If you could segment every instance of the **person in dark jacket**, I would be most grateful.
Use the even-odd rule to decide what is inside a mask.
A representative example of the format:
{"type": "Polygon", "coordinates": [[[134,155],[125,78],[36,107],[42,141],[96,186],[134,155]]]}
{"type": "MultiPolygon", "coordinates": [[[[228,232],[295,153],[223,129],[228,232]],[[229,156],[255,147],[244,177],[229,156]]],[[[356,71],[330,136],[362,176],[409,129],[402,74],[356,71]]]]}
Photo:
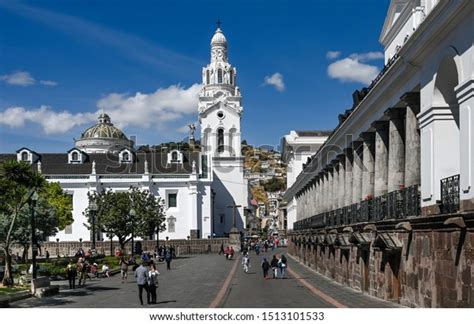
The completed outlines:
{"type": "Polygon", "coordinates": [[[271,267],[273,275],[273,279],[276,279],[278,275],[278,260],[276,256],[277,255],[273,255],[273,257],[271,261],[271,267]]]}
{"type": "Polygon", "coordinates": [[[265,257],[262,263],[262,266],[264,279],[267,279],[268,275],[268,272],[270,268],[270,265],[266,258],[265,257]]]}
{"type": "Polygon", "coordinates": [[[287,265],[287,258],[282,254],[278,263],[278,267],[280,271],[280,276],[283,280],[285,277],[285,276],[287,265]]]}
{"type": "Polygon", "coordinates": [[[173,257],[171,249],[166,249],[165,254],[165,259],[167,266],[167,270],[170,270],[170,265],[173,257]]]}

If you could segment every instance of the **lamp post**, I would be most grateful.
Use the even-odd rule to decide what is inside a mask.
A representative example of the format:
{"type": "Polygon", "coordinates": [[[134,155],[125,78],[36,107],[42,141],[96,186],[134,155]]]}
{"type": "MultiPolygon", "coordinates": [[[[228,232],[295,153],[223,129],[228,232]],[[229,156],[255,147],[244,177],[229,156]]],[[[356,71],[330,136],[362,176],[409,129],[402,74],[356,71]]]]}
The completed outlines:
{"type": "Polygon", "coordinates": [[[132,207],[129,213],[129,215],[132,221],[132,230],[131,245],[132,255],[134,255],[134,225],[136,213],[135,209],[132,207]]]}
{"type": "Polygon", "coordinates": [[[214,223],[215,219],[215,200],[216,192],[212,189],[211,188],[212,202],[211,219],[211,232],[214,237],[215,230],[215,227],[214,223]]]}
{"type": "Polygon", "coordinates": [[[31,221],[31,235],[32,257],[32,278],[35,279],[37,278],[37,271],[36,256],[38,248],[36,242],[36,237],[35,232],[36,228],[35,221],[35,208],[38,198],[38,194],[34,190],[30,197],[30,201],[31,221]]]}
{"type": "Polygon", "coordinates": [[[96,248],[96,213],[98,209],[98,208],[97,204],[93,201],[90,201],[89,204],[89,212],[91,213],[92,221],[92,250],[95,250],[96,248]]]}
{"type": "Polygon", "coordinates": [[[59,260],[59,243],[60,239],[58,238],[56,238],[57,246],[56,251],[57,257],[59,260]]]}

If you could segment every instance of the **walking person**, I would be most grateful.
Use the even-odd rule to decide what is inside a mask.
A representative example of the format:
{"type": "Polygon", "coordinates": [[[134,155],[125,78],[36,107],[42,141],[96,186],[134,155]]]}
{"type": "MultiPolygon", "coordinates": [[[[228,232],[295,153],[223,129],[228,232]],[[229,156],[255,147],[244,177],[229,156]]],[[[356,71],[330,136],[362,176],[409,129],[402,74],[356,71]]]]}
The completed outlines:
{"type": "Polygon", "coordinates": [[[87,261],[81,257],[80,257],[78,261],[77,268],[78,274],[79,272],[79,280],[78,284],[80,287],[82,282],[83,287],[86,283],[87,273],[89,265],[87,261]]]}
{"type": "Polygon", "coordinates": [[[250,259],[247,251],[244,256],[242,260],[243,268],[244,272],[247,273],[248,273],[250,265],[250,259]]]}
{"type": "Polygon", "coordinates": [[[151,304],[156,304],[157,296],[156,289],[157,291],[158,283],[158,275],[160,274],[156,268],[156,267],[153,263],[150,265],[150,269],[148,275],[148,284],[149,284],[148,288],[148,292],[147,299],[150,300],[151,298],[151,304]]]}
{"type": "Polygon", "coordinates": [[[268,272],[270,268],[270,265],[266,258],[264,258],[262,264],[263,273],[264,279],[267,279],[268,275],[268,272]]]}
{"type": "Polygon", "coordinates": [[[121,281],[122,283],[127,282],[128,272],[128,263],[123,256],[122,256],[120,260],[121,277],[121,281]]]}
{"type": "Polygon", "coordinates": [[[219,255],[224,254],[225,254],[224,245],[225,244],[221,243],[220,248],[219,255]]]}
{"type": "Polygon", "coordinates": [[[276,256],[277,255],[273,255],[273,257],[270,264],[271,266],[273,277],[273,279],[277,279],[278,275],[278,260],[276,256]]]}
{"type": "Polygon", "coordinates": [[[142,299],[143,290],[145,290],[147,294],[147,304],[150,304],[150,301],[148,291],[148,270],[144,265],[142,262],[139,267],[135,270],[135,276],[138,287],[139,300],[141,305],[143,305],[143,297],[142,299]]]}
{"type": "Polygon", "coordinates": [[[172,259],[172,252],[169,248],[167,249],[166,250],[165,255],[165,259],[167,266],[167,270],[170,270],[170,266],[172,259]]]}
{"type": "Polygon", "coordinates": [[[280,277],[283,279],[285,279],[285,275],[287,266],[287,261],[286,257],[282,254],[281,256],[278,265],[279,263],[280,277]]]}
{"type": "Polygon", "coordinates": [[[76,265],[74,263],[72,259],[70,259],[66,270],[69,283],[69,288],[71,289],[75,289],[75,284],[77,273],[76,265]]]}

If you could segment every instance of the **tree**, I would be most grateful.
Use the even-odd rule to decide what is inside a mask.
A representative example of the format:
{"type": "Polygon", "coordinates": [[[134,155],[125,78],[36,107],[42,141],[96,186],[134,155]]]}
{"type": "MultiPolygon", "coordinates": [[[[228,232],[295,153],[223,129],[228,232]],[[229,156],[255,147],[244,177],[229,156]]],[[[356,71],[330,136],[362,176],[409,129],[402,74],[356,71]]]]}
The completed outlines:
{"type": "Polygon", "coordinates": [[[55,183],[46,183],[45,188],[45,196],[49,205],[53,206],[57,221],[57,226],[59,230],[63,230],[66,226],[72,224],[74,220],[73,221],[72,211],[73,207],[72,202],[72,196],[64,192],[61,187],[59,183],[53,182],[55,183]]]}
{"type": "Polygon", "coordinates": [[[12,160],[3,162],[0,168],[0,223],[1,227],[0,240],[0,246],[5,255],[5,270],[4,277],[2,281],[3,285],[10,285],[13,283],[12,276],[10,246],[14,243],[14,239],[13,235],[18,216],[27,205],[33,189],[42,185],[41,180],[32,172],[29,164],[25,162],[19,162],[12,160]]]}
{"type": "Polygon", "coordinates": [[[137,236],[146,237],[150,236],[165,229],[165,221],[164,203],[160,197],[156,197],[147,190],[141,190],[135,187],[130,187],[130,198],[133,206],[136,212],[136,224],[137,226],[134,232],[137,236]]]}
{"type": "Polygon", "coordinates": [[[147,190],[144,191],[137,188],[131,187],[129,192],[113,192],[110,190],[97,193],[89,194],[89,201],[94,201],[98,208],[95,214],[95,222],[91,221],[93,216],[88,207],[84,213],[89,223],[84,225],[92,231],[92,224],[95,223],[95,231],[101,231],[107,233],[108,236],[116,236],[122,249],[124,249],[126,243],[136,236],[147,237],[155,233],[159,230],[164,230],[164,220],[165,216],[162,203],[161,198],[157,198],[147,190]],[[133,207],[136,213],[132,216],[130,212],[133,207]]]}
{"type": "MultiPolygon", "coordinates": [[[[56,235],[58,231],[58,217],[55,209],[48,201],[45,193],[40,193],[35,209],[35,218],[41,220],[35,224],[35,233],[37,245],[40,246],[48,237],[56,235]]],[[[20,212],[17,218],[14,231],[12,235],[14,242],[23,246],[23,253],[22,257],[25,261],[28,249],[31,243],[31,212],[29,208],[23,208],[20,212]]]]}
{"type": "Polygon", "coordinates": [[[89,200],[90,202],[94,201],[98,208],[94,215],[88,208],[83,213],[86,217],[88,221],[88,224],[84,224],[88,229],[96,232],[100,231],[105,233],[109,236],[116,236],[122,249],[131,238],[131,234],[133,231],[133,222],[130,215],[131,205],[131,201],[128,192],[114,192],[109,190],[99,193],[88,193],[89,200]],[[96,217],[95,221],[94,223],[91,217],[96,217]],[[95,228],[93,229],[91,225],[95,223],[95,228]]]}

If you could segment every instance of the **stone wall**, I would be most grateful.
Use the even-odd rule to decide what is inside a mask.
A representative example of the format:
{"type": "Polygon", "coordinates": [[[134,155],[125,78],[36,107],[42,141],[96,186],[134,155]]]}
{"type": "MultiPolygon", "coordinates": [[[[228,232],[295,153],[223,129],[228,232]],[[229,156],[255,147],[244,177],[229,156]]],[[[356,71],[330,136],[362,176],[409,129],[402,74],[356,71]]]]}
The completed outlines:
{"type": "MultiPolygon", "coordinates": [[[[177,255],[208,253],[210,246],[210,253],[218,253],[220,249],[221,244],[228,245],[228,238],[216,238],[214,239],[201,239],[179,240],[160,240],[160,245],[169,246],[174,246],[177,255]]],[[[87,241],[79,242],[54,242],[53,241],[43,243],[41,247],[40,257],[45,255],[45,251],[48,250],[50,254],[50,257],[56,257],[59,252],[59,257],[72,256],[82,247],[86,251],[91,248],[91,242],[87,241]]],[[[112,253],[115,253],[115,249],[120,247],[117,241],[98,241],[96,244],[96,249],[99,254],[111,255],[111,246],[112,248],[112,253]]],[[[142,246],[142,250],[153,253],[156,245],[156,240],[136,240],[135,243],[140,242],[142,246]]],[[[21,256],[23,252],[23,248],[15,244],[12,248],[13,255],[17,253],[21,256]]],[[[129,241],[125,247],[125,254],[131,254],[131,242],[129,241]]],[[[31,248],[28,255],[31,256],[31,248]]]]}
{"type": "MultiPolygon", "coordinates": [[[[321,233],[321,230],[294,231],[290,234],[289,253],[323,275],[349,287],[362,291],[379,298],[396,302],[409,307],[474,307],[474,240],[474,214],[437,216],[411,220],[412,231],[395,229],[395,223],[384,222],[376,223],[377,230],[369,233],[373,241],[368,245],[352,243],[347,247],[336,243],[332,245],[312,239],[316,232],[321,233]],[[376,237],[385,232],[400,243],[400,249],[391,249],[374,243],[376,237]],[[443,225],[450,216],[462,217],[467,227],[463,228],[452,225],[443,225]]],[[[362,225],[353,227],[354,232],[364,230],[362,225]]],[[[336,228],[338,235],[342,235],[342,228],[336,228]]]]}

